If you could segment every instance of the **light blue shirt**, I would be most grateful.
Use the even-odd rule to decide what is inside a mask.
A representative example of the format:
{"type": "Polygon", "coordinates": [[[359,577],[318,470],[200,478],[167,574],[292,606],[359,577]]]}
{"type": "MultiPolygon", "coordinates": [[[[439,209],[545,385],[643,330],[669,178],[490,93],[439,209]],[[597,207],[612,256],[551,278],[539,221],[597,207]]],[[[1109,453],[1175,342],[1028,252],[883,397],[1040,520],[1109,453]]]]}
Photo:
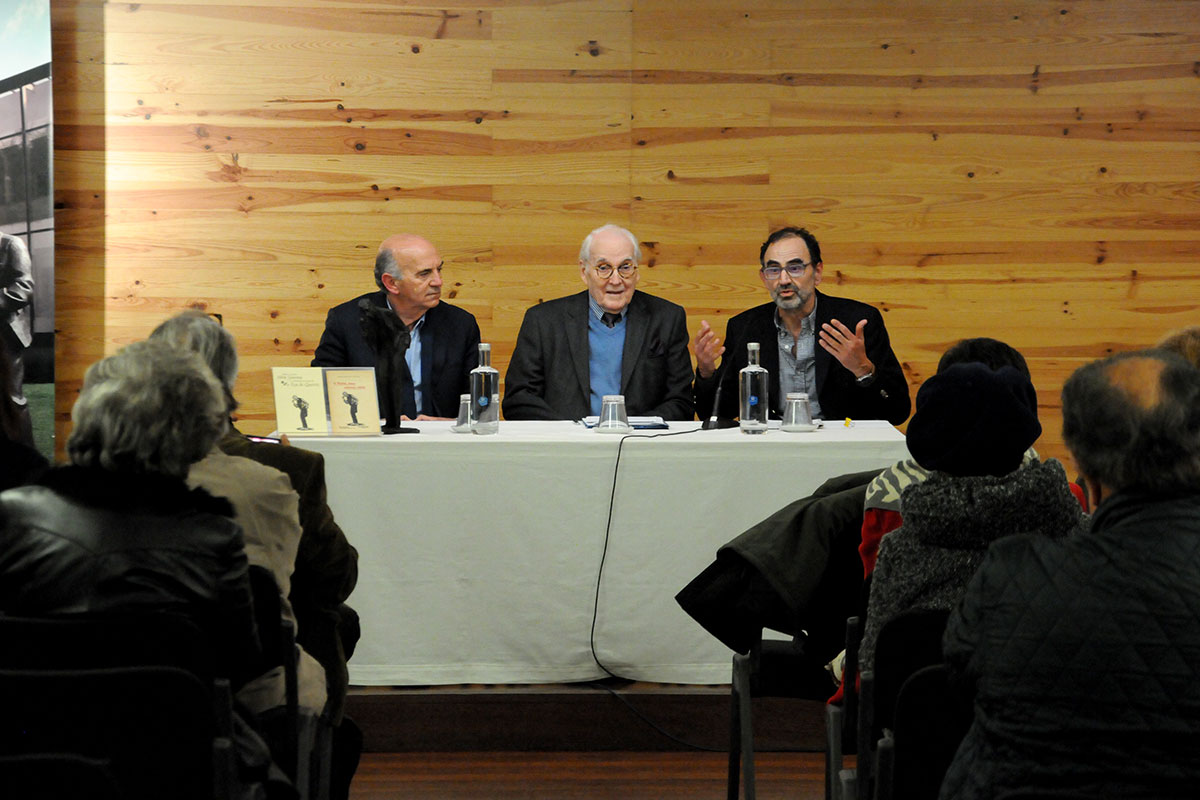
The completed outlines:
{"type": "Polygon", "coordinates": [[[418,414],[422,413],[423,409],[422,352],[422,339],[421,332],[424,322],[424,315],[413,324],[410,330],[411,342],[405,354],[405,359],[411,373],[414,393],[415,406],[418,414]]]}

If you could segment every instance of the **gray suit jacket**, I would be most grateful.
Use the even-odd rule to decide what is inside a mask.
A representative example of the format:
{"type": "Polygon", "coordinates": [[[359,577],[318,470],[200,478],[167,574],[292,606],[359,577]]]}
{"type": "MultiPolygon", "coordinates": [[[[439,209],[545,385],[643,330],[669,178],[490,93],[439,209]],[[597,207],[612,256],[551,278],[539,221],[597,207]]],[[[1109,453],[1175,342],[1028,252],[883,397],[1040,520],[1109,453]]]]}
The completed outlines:
{"type": "Polygon", "coordinates": [[[32,331],[30,305],[33,295],[33,285],[30,256],[23,240],[10,234],[0,233],[0,313],[21,347],[28,347],[32,340],[32,331]]]}
{"type": "MultiPolygon", "coordinates": [[[[506,420],[546,420],[579,419],[591,413],[588,332],[588,295],[586,291],[533,306],[526,312],[506,375],[503,409],[506,420]]],[[[694,416],[690,385],[692,374],[684,309],[674,303],[637,291],[630,301],[625,322],[627,327],[622,359],[621,387],[629,415],[654,415],[669,420],[691,420],[694,416]]]]}

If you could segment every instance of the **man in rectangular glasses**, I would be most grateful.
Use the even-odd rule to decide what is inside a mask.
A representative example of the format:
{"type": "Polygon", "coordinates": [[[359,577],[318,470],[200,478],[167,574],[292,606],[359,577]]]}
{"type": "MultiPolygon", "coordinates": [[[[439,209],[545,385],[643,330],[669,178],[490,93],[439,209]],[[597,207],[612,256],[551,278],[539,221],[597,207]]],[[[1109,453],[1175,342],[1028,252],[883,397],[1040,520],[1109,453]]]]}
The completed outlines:
{"type": "Polygon", "coordinates": [[[893,351],[880,313],[874,307],[851,299],[828,296],[817,290],[822,274],[820,247],[815,237],[804,228],[786,227],[772,233],[760,249],[760,277],[773,301],[735,315],[728,323],[724,343],[704,320],[693,342],[697,360],[694,388],[696,409],[701,416],[735,417],[738,409],[738,371],[747,364],[747,342],[760,343],[761,363],[772,375],[771,416],[779,418],[785,396],[791,392],[807,392],[815,418],[885,419],[896,425],[906,420],[911,409],[908,383],[893,351]],[[726,354],[718,370],[717,359],[726,354]]]}
{"type": "Polygon", "coordinates": [[[541,303],[527,310],[506,375],[503,413],[508,420],[563,420],[598,415],[603,395],[624,394],[628,414],[658,416],[668,420],[691,420],[694,415],[691,391],[692,373],[684,308],[673,303],[636,290],[641,246],[629,230],[609,223],[591,232],[582,243],[579,259],[581,278],[587,288],[583,292],[541,303]]]}

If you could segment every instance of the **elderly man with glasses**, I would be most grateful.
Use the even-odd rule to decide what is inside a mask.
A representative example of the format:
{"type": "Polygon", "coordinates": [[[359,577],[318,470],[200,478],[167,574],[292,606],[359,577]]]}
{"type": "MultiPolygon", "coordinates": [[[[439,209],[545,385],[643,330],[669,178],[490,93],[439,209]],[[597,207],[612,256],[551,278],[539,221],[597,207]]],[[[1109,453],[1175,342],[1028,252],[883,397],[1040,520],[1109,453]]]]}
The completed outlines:
{"type": "Polygon", "coordinates": [[[825,295],[816,289],[822,278],[820,247],[815,237],[804,228],[788,227],[773,232],[760,248],[760,277],[773,301],[735,315],[728,323],[724,344],[704,320],[693,342],[697,360],[694,388],[696,409],[701,416],[734,417],[738,407],[737,372],[747,364],[747,342],[760,343],[762,365],[771,373],[771,415],[778,418],[787,393],[807,392],[815,417],[885,419],[897,425],[905,421],[911,410],[908,382],[892,349],[881,315],[875,308],[857,301],[825,295]],[[724,352],[728,354],[718,369],[717,360],[724,352]]]}
{"type": "Polygon", "coordinates": [[[579,256],[580,272],[587,291],[535,305],[526,312],[506,376],[503,410],[506,420],[550,420],[575,419],[598,414],[603,395],[623,394],[630,415],[659,416],[667,420],[691,420],[694,414],[691,392],[692,373],[684,308],[636,289],[641,246],[631,231],[609,224],[592,231],[584,240],[579,256]]]}

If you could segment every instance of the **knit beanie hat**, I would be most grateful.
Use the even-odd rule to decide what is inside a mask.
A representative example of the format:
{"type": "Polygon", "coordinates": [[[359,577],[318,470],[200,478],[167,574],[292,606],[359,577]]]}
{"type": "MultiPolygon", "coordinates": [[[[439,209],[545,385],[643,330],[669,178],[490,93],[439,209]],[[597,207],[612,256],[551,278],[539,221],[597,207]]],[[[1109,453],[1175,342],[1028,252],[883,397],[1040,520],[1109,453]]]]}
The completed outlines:
{"type": "Polygon", "coordinates": [[[951,366],[927,380],[916,395],[916,411],[907,428],[907,443],[910,453],[922,467],[959,476],[1004,475],[1018,468],[1025,452],[1037,439],[1042,429],[1037,417],[1037,397],[1032,383],[1016,369],[1007,366],[995,371],[980,363],[970,362],[951,366]]]}

